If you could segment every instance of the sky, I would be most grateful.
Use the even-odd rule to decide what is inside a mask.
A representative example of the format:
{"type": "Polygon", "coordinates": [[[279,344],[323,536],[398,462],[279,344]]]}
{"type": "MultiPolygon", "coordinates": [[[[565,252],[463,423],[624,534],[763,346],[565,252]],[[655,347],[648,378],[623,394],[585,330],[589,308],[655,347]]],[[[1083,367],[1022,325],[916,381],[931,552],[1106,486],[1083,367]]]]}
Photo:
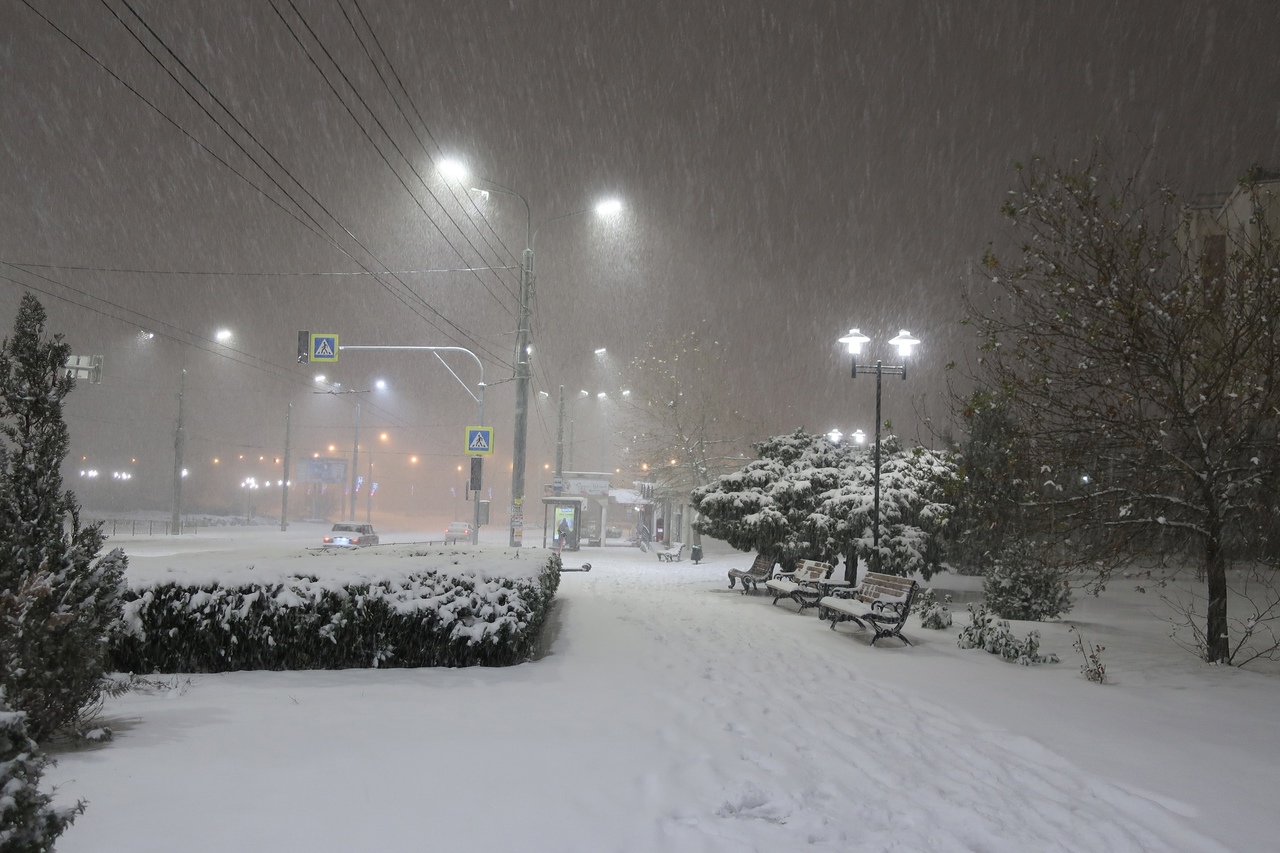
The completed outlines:
{"type": "MultiPolygon", "coordinates": [[[[295,363],[298,330],[336,332],[344,345],[467,346],[482,359],[498,450],[485,473],[497,507],[509,497],[514,386],[510,383],[521,250],[535,233],[534,391],[592,391],[573,411],[578,459],[596,458],[604,430],[607,467],[633,462],[615,403],[634,357],[694,329],[719,356],[724,389],[761,437],[798,428],[873,431],[874,383],[852,379],[836,339],[854,325],[872,338],[872,359],[905,327],[924,342],[908,381],[886,381],[885,416],[901,434],[927,442],[948,417],[949,364],[972,356],[959,298],[986,245],[1009,238],[997,208],[1013,181],[1012,164],[1038,154],[1067,162],[1100,144],[1121,167],[1192,194],[1222,192],[1253,165],[1280,166],[1279,70],[1273,60],[1280,10],[1273,2],[728,2],[388,2],[349,0],[197,3],[0,1],[0,318],[11,316],[24,289],[37,293],[76,354],[104,355],[103,383],[78,389],[69,404],[73,482],[85,466],[136,474],[124,485],[75,483],[87,504],[166,506],[182,369],[191,499],[225,511],[243,502],[242,479],[279,477],[288,414],[291,455],[349,453],[360,402],[362,470],[371,450],[384,497],[410,511],[456,502],[463,430],[478,413],[459,380],[474,387],[479,371],[465,355],[447,357],[457,379],[427,353],[344,353],[326,379],[360,395],[314,395],[316,366],[295,363]],[[465,162],[473,178],[451,184],[437,168],[448,157],[465,162]],[[605,220],[589,211],[606,196],[623,201],[623,213],[605,220]]],[[[556,409],[534,393],[530,420],[529,493],[553,460],[556,409]]]]}

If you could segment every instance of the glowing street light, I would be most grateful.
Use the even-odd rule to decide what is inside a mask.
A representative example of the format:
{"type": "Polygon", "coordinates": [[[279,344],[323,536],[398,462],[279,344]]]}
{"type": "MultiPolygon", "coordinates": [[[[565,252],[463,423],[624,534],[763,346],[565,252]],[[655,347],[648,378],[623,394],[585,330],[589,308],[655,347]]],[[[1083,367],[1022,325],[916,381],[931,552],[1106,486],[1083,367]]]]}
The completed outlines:
{"type": "MultiPolygon", "coordinates": [[[[486,187],[473,187],[474,191],[483,193],[496,192],[517,198],[523,203],[526,214],[526,239],[521,261],[521,284],[515,350],[517,357],[515,368],[516,394],[514,420],[510,527],[509,532],[509,547],[518,547],[522,544],[527,444],[529,387],[531,376],[531,320],[535,267],[535,249],[537,236],[542,227],[556,221],[579,216],[591,211],[585,209],[553,217],[534,227],[528,199],[513,189],[486,179],[476,179],[486,187]]],[[[453,159],[439,163],[440,173],[448,180],[461,183],[467,178],[467,170],[453,159]]],[[[594,209],[598,215],[611,216],[621,211],[622,203],[614,198],[598,203],[594,209]]]]}
{"type": "MultiPolygon", "coordinates": [[[[857,359],[863,345],[870,342],[870,338],[862,334],[858,328],[851,328],[847,334],[838,339],[838,343],[845,344],[851,359],[851,376],[856,379],[859,374],[874,374],[876,378],[876,397],[874,465],[873,537],[874,571],[880,571],[882,559],[879,546],[880,536],[881,419],[882,378],[883,374],[900,375],[905,381],[907,373],[906,359],[910,357],[912,348],[921,342],[905,329],[888,342],[897,348],[898,354],[904,361],[898,365],[884,365],[880,359],[873,365],[859,365],[857,359]]],[[[855,442],[862,443],[861,430],[854,433],[855,442]]],[[[856,578],[849,577],[848,581],[853,582],[856,578]]]]}

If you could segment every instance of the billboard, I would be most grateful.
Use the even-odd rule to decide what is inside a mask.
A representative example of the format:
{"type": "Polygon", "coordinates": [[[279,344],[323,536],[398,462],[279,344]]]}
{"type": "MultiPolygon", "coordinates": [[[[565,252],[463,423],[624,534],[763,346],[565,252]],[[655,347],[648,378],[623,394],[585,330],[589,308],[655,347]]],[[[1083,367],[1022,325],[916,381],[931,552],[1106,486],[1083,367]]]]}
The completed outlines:
{"type": "Polygon", "coordinates": [[[347,460],[340,458],[325,458],[305,458],[299,466],[299,483],[343,484],[347,482],[347,460]]]}

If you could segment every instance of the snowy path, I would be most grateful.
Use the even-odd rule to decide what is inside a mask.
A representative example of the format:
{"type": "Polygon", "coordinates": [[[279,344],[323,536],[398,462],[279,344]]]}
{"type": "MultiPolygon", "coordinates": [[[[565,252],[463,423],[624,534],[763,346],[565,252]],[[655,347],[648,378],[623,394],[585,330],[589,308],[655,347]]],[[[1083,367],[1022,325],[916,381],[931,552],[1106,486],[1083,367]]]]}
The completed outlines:
{"type": "Polygon", "coordinates": [[[650,747],[657,762],[629,780],[639,792],[658,790],[638,811],[650,813],[654,839],[677,849],[782,850],[823,842],[841,850],[1213,850],[1218,846],[1198,837],[1164,808],[1078,771],[1034,742],[964,719],[931,702],[884,687],[857,674],[860,656],[902,654],[897,648],[874,649],[833,634],[809,615],[800,616],[725,592],[709,592],[703,579],[655,585],[648,564],[595,577],[567,595],[586,642],[612,641],[593,649],[592,663],[603,671],[628,669],[639,682],[661,688],[648,697],[649,713],[663,728],[650,747]]]}
{"type": "Polygon", "coordinates": [[[162,696],[127,696],[107,708],[121,736],[106,748],[63,755],[50,780],[66,780],[60,796],[90,799],[89,810],[59,843],[60,851],[500,851],[783,851],[813,848],[847,851],[1214,851],[1227,849],[1199,835],[1185,805],[1164,798],[1146,797],[1083,770],[1035,742],[942,706],[915,682],[879,677],[922,649],[869,648],[864,639],[834,634],[812,616],[725,590],[721,565],[659,567],[634,552],[607,550],[590,573],[564,575],[557,634],[546,659],[509,669],[252,673],[197,677],[191,689],[162,696]]]}

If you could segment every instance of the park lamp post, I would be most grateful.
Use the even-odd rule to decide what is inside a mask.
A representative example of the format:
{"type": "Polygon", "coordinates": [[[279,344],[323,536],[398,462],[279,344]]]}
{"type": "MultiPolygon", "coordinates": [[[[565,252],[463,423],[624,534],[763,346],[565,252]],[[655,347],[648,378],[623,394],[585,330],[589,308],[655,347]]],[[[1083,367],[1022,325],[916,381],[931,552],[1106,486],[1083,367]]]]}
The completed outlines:
{"type": "MultiPolygon", "coordinates": [[[[521,261],[521,285],[516,334],[515,363],[516,398],[513,437],[513,453],[509,547],[518,547],[522,545],[529,396],[531,373],[531,335],[530,324],[535,281],[534,252],[537,236],[543,226],[556,221],[579,216],[591,212],[591,208],[581,210],[547,219],[534,228],[528,199],[518,192],[488,179],[477,178],[485,187],[472,187],[474,191],[483,193],[494,192],[515,197],[523,203],[526,215],[526,239],[521,261]]],[[[440,170],[445,179],[461,183],[467,179],[468,169],[455,159],[440,163],[440,170]]],[[[621,201],[607,200],[596,205],[595,212],[600,215],[612,215],[621,211],[621,201]]]]}
{"type": "MultiPolygon", "coordinates": [[[[876,378],[875,434],[874,455],[873,542],[874,565],[872,570],[881,571],[880,536],[881,418],[882,378],[884,374],[899,375],[905,380],[907,375],[907,362],[913,347],[921,342],[905,329],[888,342],[896,347],[903,363],[896,365],[886,365],[878,358],[874,365],[857,363],[862,345],[871,341],[856,328],[852,328],[847,335],[840,338],[838,342],[846,345],[851,359],[851,377],[856,379],[859,374],[874,374],[876,378]]],[[[861,442],[859,429],[854,435],[856,441],[861,442]]]]}

